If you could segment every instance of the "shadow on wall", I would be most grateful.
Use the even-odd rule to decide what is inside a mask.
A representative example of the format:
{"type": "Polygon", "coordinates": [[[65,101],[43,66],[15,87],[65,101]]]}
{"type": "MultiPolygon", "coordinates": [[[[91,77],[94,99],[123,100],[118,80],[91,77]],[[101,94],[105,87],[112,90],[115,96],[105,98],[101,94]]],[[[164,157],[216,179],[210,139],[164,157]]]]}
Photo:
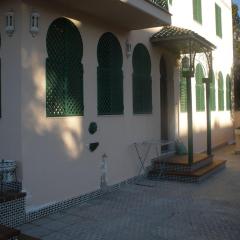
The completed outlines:
{"type": "Polygon", "coordinates": [[[45,136],[50,134],[61,141],[62,147],[66,150],[64,151],[68,156],[69,158],[74,160],[79,158],[84,148],[83,143],[83,117],[66,117],[50,118],[46,117],[46,90],[45,67],[40,60],[39,53],[33,52],[29,56],[26,50],[22,49],[23,61],[24,67],[29,75],[29,79],[33,81],[25,82],[25,89],[23,97],[24,101],[23,103],[24,113],[22,119],[26,128],[28,132],[27,134],[32,135],[36,134],[40,136],[45,136]],[[32,68],[32,72],[28,71],[32,68]]]}
{"type": "MultiPolygon", "coordinates": [[[[219,122],[216,119],[213,123],[212,128],[212,147],[218,146],[224,143],[226,143],[230,142],[234,138],[232,125],[225,124],[224,126],[221,126],[219,122]]],[[[207,131],[204,129],[195,129],[193,134],[194,138],[194,152],[202,152],[206,150],[207,146],[207,131]]],[[[182,132],[180,128],[180,137],[181,139],[184,143],[187,148],[188,140],[187,129],[185,129],[182,132]]]]}

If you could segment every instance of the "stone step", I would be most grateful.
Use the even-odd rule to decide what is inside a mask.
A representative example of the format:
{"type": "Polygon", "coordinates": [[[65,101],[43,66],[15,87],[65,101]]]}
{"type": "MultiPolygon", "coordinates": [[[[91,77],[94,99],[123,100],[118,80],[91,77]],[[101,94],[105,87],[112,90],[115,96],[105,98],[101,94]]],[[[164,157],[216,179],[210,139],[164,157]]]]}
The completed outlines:
{"type": "Polygon", "coordinates": [[[214,156],[209,156],[206,154],[194,154],[193,161],[194,162],[190,165],[188,162],[188,155],[180,156],[175,155],[165,159],[161,160],[162,159],[154,160],[152,165],[153,166],[152,170],[172,171],[185,172],[189,172],[194,171],[198,169],[208,165],[212,163],[213,157],[214,156]]]}
{"type": "Polygon", "coordinates": [[[226,163],[226,160],[218,160],[214,159],[211,163],[206,166],[203,167],[196,170],[187,172],[185,171],[179,172],[181,171],[170,171],[154,170],[150,171],[148,175],[148,178],[152,180],[171,180],[187,182],[200,182],[215,173],[224,168],[226,163]]]}

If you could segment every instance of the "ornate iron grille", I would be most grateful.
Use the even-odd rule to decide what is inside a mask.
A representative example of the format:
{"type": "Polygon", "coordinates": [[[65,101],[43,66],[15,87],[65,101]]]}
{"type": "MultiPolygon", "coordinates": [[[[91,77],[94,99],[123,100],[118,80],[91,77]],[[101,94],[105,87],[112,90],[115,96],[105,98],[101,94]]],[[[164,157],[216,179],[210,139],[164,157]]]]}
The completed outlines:
{"type": "Polygon", "coordinates": [[[70,20],[63,18],[59,18],[52,23],[48,31],[47,38],[47,44],[48,58],[46,62],[46,76],[47,80],[46,99],[46,108],[47,116],[51,117],[83,115],[84,108],[83,103],[83,66],[81,62],[83,51],[82,39],[78,30],[74,24],[70,20]]]}
{"type": "Polygon", "coordinates": [[[150,113],[152,112],[152,89],[151,68],[151,61],[150,56],[146,47],[142,44],[137,44],[135,48],[134,47],[133,58],[133,111],[135,114],[150,113]]]}
{"type": "Polygon", "coordinates": [[[99,65],[97,69],[98,98],[98,115],[108,115],[123,114],[123,76],[122,67],[123,61],[122,50],[119,42],[115,36],[111,33],[105,33],[100,39],[98,45],[97,53],[98,61],[99,65]]]}

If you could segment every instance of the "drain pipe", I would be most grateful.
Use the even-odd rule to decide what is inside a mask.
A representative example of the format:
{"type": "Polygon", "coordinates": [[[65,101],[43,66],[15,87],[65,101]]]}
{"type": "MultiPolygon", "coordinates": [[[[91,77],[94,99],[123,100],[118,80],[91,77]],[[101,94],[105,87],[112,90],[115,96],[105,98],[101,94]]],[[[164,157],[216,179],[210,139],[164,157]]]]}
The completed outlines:
{"type": "Polygon", "coordinates": [[[108,183],[107,176],[107,160],[106,160],[108,157],[105,152],[102,156],[101,165],[100,167],[101,171],[101,175],[100,188],[102,189],[106,189],[107,187],[107,181],[108,183]]]}

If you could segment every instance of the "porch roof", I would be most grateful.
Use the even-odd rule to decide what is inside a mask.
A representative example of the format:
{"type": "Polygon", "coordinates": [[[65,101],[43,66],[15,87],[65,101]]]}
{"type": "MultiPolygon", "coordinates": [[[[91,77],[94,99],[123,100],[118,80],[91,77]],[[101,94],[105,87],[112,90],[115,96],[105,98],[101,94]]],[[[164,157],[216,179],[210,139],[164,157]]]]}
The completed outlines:
{"type": "Polygon", "coordinates": [[[161,30],[153,35],[150,39],[151,43],[155,45],[159,45],[173,52],[183,54],[187,54],[191,52],[199,53],[204,52],[208,52],[212,51],[217,48],[216,47],[216,46],[206,39],[193,31],[186,29],[173,26],[164,26],[161,30]]]}

